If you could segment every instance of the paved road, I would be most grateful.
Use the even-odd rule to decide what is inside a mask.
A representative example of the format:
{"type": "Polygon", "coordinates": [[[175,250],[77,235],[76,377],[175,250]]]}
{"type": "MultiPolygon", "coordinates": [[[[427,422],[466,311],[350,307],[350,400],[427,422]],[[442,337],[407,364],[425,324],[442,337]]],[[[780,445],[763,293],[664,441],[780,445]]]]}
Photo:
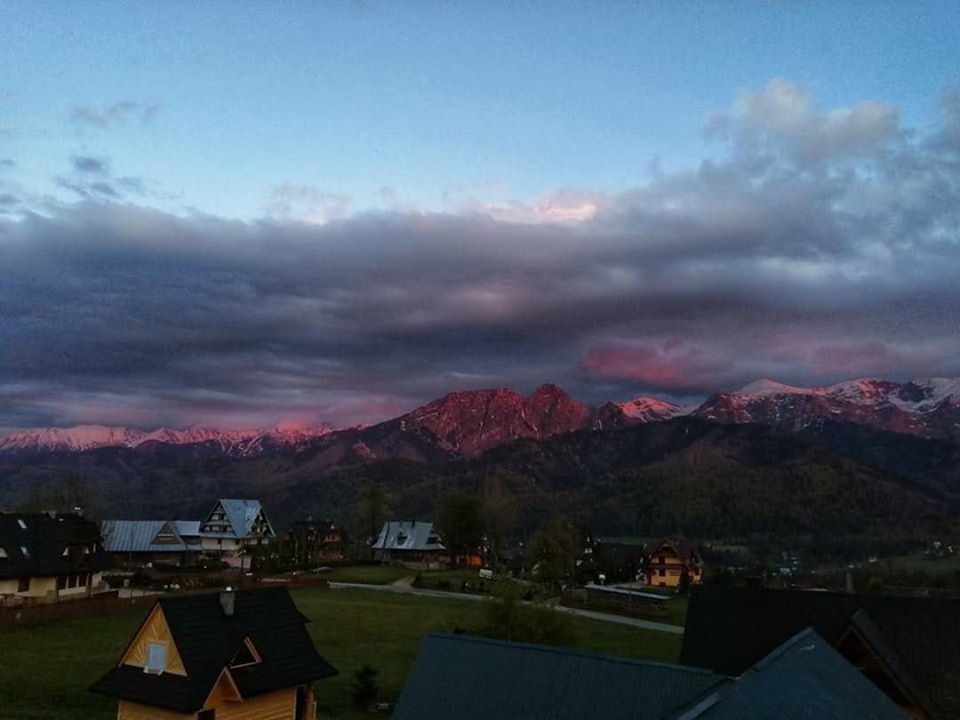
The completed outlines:
{"type": "MultiPolygon", "coordinates": [[[[441,598],[481,601],[487,598],[482,595],[432,590],[396,585],[374,585],[355,583],[330,582],[329,586],[333,589],[355,589],[441,598]]],[[[572,608],[561,606],[555,606],[558,610],[585,618],[631,626],[637,628],[672,634],[682,635],[684,631],[683,627],[669,624],[592,611],[578,608],[572,608]]]]}

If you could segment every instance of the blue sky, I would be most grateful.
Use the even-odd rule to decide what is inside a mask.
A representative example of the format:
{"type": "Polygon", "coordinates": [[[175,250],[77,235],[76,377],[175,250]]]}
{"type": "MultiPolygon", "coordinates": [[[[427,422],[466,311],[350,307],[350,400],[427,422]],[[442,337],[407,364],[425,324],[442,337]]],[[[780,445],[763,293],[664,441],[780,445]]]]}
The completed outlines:
{"type": "Polygon", "coordinates": [[[542,2],[0,2],[4,25],[0,46],[0,428],[76,424],[265,426],[288,420],[344,425],[387,418],[453,390],[507,386],[526,391],[553,381],[589,403],[652,395],[686,402],[766,377],[793,384],[825,384],[868,375],[893,379],[960,375],[960,6],[957,2],[542,2]]]}
{"type": "Polygon", "coordinates": [[[0,53],[0,126],[17,133],[0,141],[4,155],[18,162],[18,178],[33,189],[65,195],[52,184],[73,155],[108,157],[115,174],[143,178],[155,194],[148,202],[177,211],[187,208],[246,219],[266,213],[274,187],[294,183],[349,197],[351,210],[394,206],[449,210],[471,201],[527,200],[558,188],[620,192],[648,179],[652,162],[671,170],[723,151],[701,136],[704,119],[712,109],[729,105],[737,93],[782,77],[808,88],[825,108],[874,99],[898,105],[905,127],[931,126],[939,96],[960,80],[960,10],[956,3],[633,3],[302,2],[90,3],[5,2],[3,12],[8,20],[0,53]],[[156,109],[146,125],[136,121],[103,129],[70,122],[74,107],[107,108],[121,100],[156,109]]]}

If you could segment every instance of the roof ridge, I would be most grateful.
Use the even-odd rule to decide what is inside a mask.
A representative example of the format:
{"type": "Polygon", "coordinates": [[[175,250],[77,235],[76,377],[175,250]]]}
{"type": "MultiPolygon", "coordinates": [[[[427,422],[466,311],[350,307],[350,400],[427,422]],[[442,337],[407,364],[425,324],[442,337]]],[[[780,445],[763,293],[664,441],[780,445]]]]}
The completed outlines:
{"type": "Polygon", "coordinates": [[[435,632],[427,634],[427,638],[478,643],[501,646],[512,648],[522,648],[544,652],[590,658],[620,664],[652,667],[724,679],[727,677],[706,669],[671,663],[647,660],[642,660],[558,646],[544,645],[532,643],[503,640],[481,636],[462,634],[435,632]]]}

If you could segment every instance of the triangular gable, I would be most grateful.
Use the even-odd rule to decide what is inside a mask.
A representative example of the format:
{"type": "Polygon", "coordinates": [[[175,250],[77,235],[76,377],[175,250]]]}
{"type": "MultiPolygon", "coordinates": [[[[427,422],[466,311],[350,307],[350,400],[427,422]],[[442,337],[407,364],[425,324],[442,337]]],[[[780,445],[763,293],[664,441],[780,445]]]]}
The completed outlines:
{"type": "Polygon", "coordinates": [[[241,702],[243,698],[232,676],[227,668],[223,668],[206,699],[203,705],[204,708],[217,708],[225,702],[241,702]]]}
{"type": "Polygon", "coordinates": [[[165,644],[167,649],[167,658],[166,673],[187,676],[180,654],[161,607],[158,602],[151,611],[137,632],[118,664],[144,668],[146,664],[149,643],[154,642],[165,644]]]}
{"type": "Polygon", "coordinates": [[[150,542],[157,545],[174,544],[184,545],[184,541],[173,522],[165,521],[150,542]]]}

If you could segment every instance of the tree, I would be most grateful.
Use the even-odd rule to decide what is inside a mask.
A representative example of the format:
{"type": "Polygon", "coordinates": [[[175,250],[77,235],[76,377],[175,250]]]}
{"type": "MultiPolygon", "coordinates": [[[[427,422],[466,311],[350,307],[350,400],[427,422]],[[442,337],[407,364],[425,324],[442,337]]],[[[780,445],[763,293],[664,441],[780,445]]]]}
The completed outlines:
{"type": "Polygon", "coordinates": [[[516,500],[512,494],[507,490],[503,481],[497,474],[484,478],[482,486],[482,494],[480,512],[481,525],[488,541],[493,564],[497,566],[504,543],[516,526],[518,511],[516,500]]]}
{"type": "Polygon", "coordinates": [[[437,506],[435,516],[435,524],[440,535],[453,558],[467,557],[476,553],[482,541],[483,531],[480,516],[481,500],[476,495],[464,492],[452,492],[442,496],[437,506]]]}
{"type": "Polygon", "coordinates": [[[527,550],[527,563],[535,571],[536,576],[544,586],[555,589],[560,587],[571,579],[575,573],[577,560],[580,556],[580,546],[579,533],[572,523],[562,518],[558,518],[541,525],[531,538],[527,550]]]}
{"type": "Polygon", "coordinates": [[[521,586],[511,579],[501,579],[494,583],[491,598],[484,605],[486,621],[480,632],[486,636],[507,641],[569,646],[575,643],[576,635],[569,615],[562,613],[540,601],[523,602],[521,586]]]}
{"type": "Polygon", "coordinates": [[[369,665],[364,665],[355,672],[355,679],[352,685],[352,697],[356,706],[365,710],[378,701],[380,691],[377,682],[378,671],[369,665]]]}
{"type": "Polygon", "coordinates": [[[384,489],[379,485],[370,483],[364,486],[360,493],[358,508],[358,520],[363,532],[367,534],[371,544],[378,535],[384,521],[389,517],[391,509],[391,499],[384,489]]]}

